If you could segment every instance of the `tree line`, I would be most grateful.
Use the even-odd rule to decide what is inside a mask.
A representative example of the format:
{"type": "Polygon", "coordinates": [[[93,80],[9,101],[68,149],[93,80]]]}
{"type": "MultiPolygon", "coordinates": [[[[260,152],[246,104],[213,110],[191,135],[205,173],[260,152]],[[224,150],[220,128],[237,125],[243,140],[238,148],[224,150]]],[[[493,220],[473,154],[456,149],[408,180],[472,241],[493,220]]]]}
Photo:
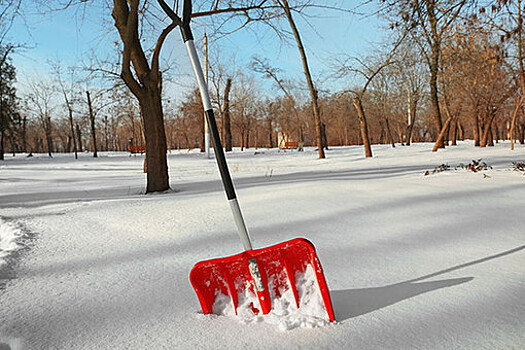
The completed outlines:
{"type": "MultiPolygon", "coordinates": [[[[308,10],[311,2],[277,0],[269,1],[201,2],[192,17],[205,21],[211,18],[223,18],[220,26],[215,19],[208,27],[220,32],[228,21],[237,25],[269,25],[281,35],[289,35],[297,47],[306,79],[289,80],[289,75],[266,57],[254,57],[249,65],[232,71],[224,60],[217,58],[210,68],[210,87],[219,122],[222,140],[227,152],[233,147],[248,148],[275,147],[286,141],[297,141],[317,148],[321,159],[325,148],[342,145],[364,145],[365,157],[373,156],[370,144],[409,145],[413,142],[435,142],[434,151],[464,139],[473,139],[475,146],[485,147],[506,139],[523,143],[525,135],[524,101],[525,75],[523,48],[522,1],[408,0],[378,0],[378,13],[390,27],[390,34],[382,47],[364,57],[343,53],[332,60],[325,81],[335,81],[346,87],[334,92],[312,77],[303,40],[294,17],[308,10]],[[260,87],[271,83],[274,91],[270,95],[260,87]]],[[[129,144],[145,144],[148,157],[148,191],[167,189],[167,172],[166,151],[173,149],[204,148],[204,115],[197,90],[191,88],[179,102],[171,99],[162,92],[163,73],[160,67],[160,51],[167,37],[177,26],[162,17],[163,11],[179,8],[176,0],[171,8],[165,1],[132,1],[116,0],[108,4],[120,39],[120,61],[115,71],[119,79],[97,85],[86,76],[81,82],[73,70],[54,65],[52,82],[35,81],[24,97],[17,98],[13,88],[16,73],[9,58],[10,46],[3,44],[0,51],[6,57],[1,64],[1,111],[2,152],[45,152],[110,151],[125,151],[129,144]],[[141,37],[145,26],[163,28],[148,49],[141,37]]],[[[79,1],[77,6],[90,6],[89,2],[79,1]]],[[[74,2],[69,1],[66,7],[75,6],[74,2]]]]}

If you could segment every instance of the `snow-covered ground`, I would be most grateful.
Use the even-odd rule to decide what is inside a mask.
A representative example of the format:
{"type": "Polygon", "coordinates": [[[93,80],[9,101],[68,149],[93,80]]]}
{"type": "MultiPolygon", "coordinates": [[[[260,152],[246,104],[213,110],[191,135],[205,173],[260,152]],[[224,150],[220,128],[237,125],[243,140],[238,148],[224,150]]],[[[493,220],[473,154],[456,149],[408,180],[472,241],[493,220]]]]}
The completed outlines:
{"type": "Polygon", "coordinates": [[[321,161],[312,148],[300,153],[261,149],[235,152],[227,155],[243,212],[256,248],[301,236],[315,243],[332,297],[337,323],[317,328],[298,328],[283,332],[271,322],[240,322],[233,316],[202,316],[197,298],[187,279],[190,268],[198,261],[214,257],[232,255],[242,250],[218,176],[215,163],[197,152],[172,152],[169,157],[172,192],[145,196],[141,156],[131,157],[124,153],[103,153],[97,160],[84,153],[76,162],[70,155],[11,157],[0,163],[0,349],[276,349],[520,349],[525,343],[525,175],[512,170],[512,162],[525,162],[525,146],[511,152],[507,143],[484,149],[475,149],[469,141],[432,154],[430,143],[404,147],[374,146],[374,159],[364,159],[362,147],[332,148],[321,161]],[[460,169],[424,176],[425,172],[445,163],[454,166],[481,158],[494,168],[477,174],[460,169]]]}

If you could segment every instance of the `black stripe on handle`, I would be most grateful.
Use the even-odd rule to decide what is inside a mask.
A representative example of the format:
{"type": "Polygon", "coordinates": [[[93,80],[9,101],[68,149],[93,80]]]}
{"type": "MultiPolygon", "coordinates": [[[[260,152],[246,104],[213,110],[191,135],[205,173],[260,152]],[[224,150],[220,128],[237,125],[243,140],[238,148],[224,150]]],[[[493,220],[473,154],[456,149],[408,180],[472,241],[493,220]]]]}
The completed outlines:
{"type": "Polygon", "coordinates": [[[228,200],[231,200],[236,198],[235,190],[234,189],[232,180],[228,169],[217,126],[213,111],[213,108],[205,111],[207,121],[212,137],[212,141],[215,155],[218,165],[223,184],[228,200]]]}

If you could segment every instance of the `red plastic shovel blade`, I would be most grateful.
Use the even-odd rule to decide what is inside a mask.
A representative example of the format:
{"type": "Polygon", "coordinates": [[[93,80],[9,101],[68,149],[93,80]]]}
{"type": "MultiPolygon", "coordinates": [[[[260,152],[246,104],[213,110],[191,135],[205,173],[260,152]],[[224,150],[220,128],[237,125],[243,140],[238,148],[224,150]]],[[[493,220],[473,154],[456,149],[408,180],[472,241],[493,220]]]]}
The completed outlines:
{"type": "Polygon", "coordinates": [[[312,243],[302,238],[297,238],[272,246],[243,252],[233,256],[198,262],[190,272],[190,281],[196,292],[204,314],[214,313],[213,307],[217,297],[222,294],[230,297],[233,306],[236,313],[239,305],[239,296],[248,293],[257,297],[258,305],[251,304],[253,312],[257,313],[261,311],[264,315],[272,310],[272,297],[277,298],[285,291],[292,290],[298,309],[301,302],[297,284],[309,266],[313,269],[319,291],[330,321],[334,321],[334,315],[329,293],[321,266],[312,243]],[[253,258],[257,263],[263,287],[257,288],[254,278],[250,272],[250,260],[253,265],[253,258]]]}

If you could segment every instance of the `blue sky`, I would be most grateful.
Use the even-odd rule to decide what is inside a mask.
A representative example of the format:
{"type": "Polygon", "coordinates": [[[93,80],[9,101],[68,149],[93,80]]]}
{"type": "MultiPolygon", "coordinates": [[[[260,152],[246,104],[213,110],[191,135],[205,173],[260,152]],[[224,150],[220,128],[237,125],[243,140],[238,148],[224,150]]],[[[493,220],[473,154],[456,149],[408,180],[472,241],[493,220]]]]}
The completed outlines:
{"type": "MultiPolygon", "coordinates": [[[[25,43],[31,48],[19,51],[14,57],[14,63],[17,68],[22,91],[24,81],[38,75],[45,75],[49,68],[47,61],[60,60],[64,66],[77,65],[86,58],[91,50],[102,56],[111,55],[115,49],[113,42],[116,38],[111,17],[108,10],[95,6],[85,12],[68,10],[39,15],[32,9],[28,9],[24,22],[18,21],[11,31],[11,41],[25,43]]],[[[334,11],[310,9],[306,12],[308,23],[299,16],[295,17],[305,46],[314,78],[319,78],[323,85],[321,89],[337,89],[347,82],[325,80],[335,57],[341,55],[364,56],[383,39],[385,32],[381,27],[381,22],[374,16],[362,16],[334,11]]],[[[234,56],[236,69],[246,68],[251,58],[255,55],[269,59],[270,64],[281,69],[282,78],[304,80],[298,51],[294,43],[290,45],[280,42],[269,28],[258,25],[249,30],[242,30],[224,38],[210,41],[210,55],[218,56],[230,66],[234,56]]],[[[170,35],[163,50],[163,59],[173,61],[177,75],[175,79],[181,83],[166,87],[166,93],[173,93],[175,98],[181,98],[188,83],[192,84],[190,66],[183,47],[178,30],[170,35]]],[[[193,27],[197,45],[201,45],[203,28],[196,23],[193,27]]],[[[347,0],[342,2],[342,6],[353,10],[361,2],[347,0]]],[[[270,94],[273,89],[271,82],[265,82],[261,85],[270,94]]],[[[358,8],[363,12],[371,12],[375,8],[358,8]]],[[[289,28],[285,21],[282,27],[289,28]]]]}

